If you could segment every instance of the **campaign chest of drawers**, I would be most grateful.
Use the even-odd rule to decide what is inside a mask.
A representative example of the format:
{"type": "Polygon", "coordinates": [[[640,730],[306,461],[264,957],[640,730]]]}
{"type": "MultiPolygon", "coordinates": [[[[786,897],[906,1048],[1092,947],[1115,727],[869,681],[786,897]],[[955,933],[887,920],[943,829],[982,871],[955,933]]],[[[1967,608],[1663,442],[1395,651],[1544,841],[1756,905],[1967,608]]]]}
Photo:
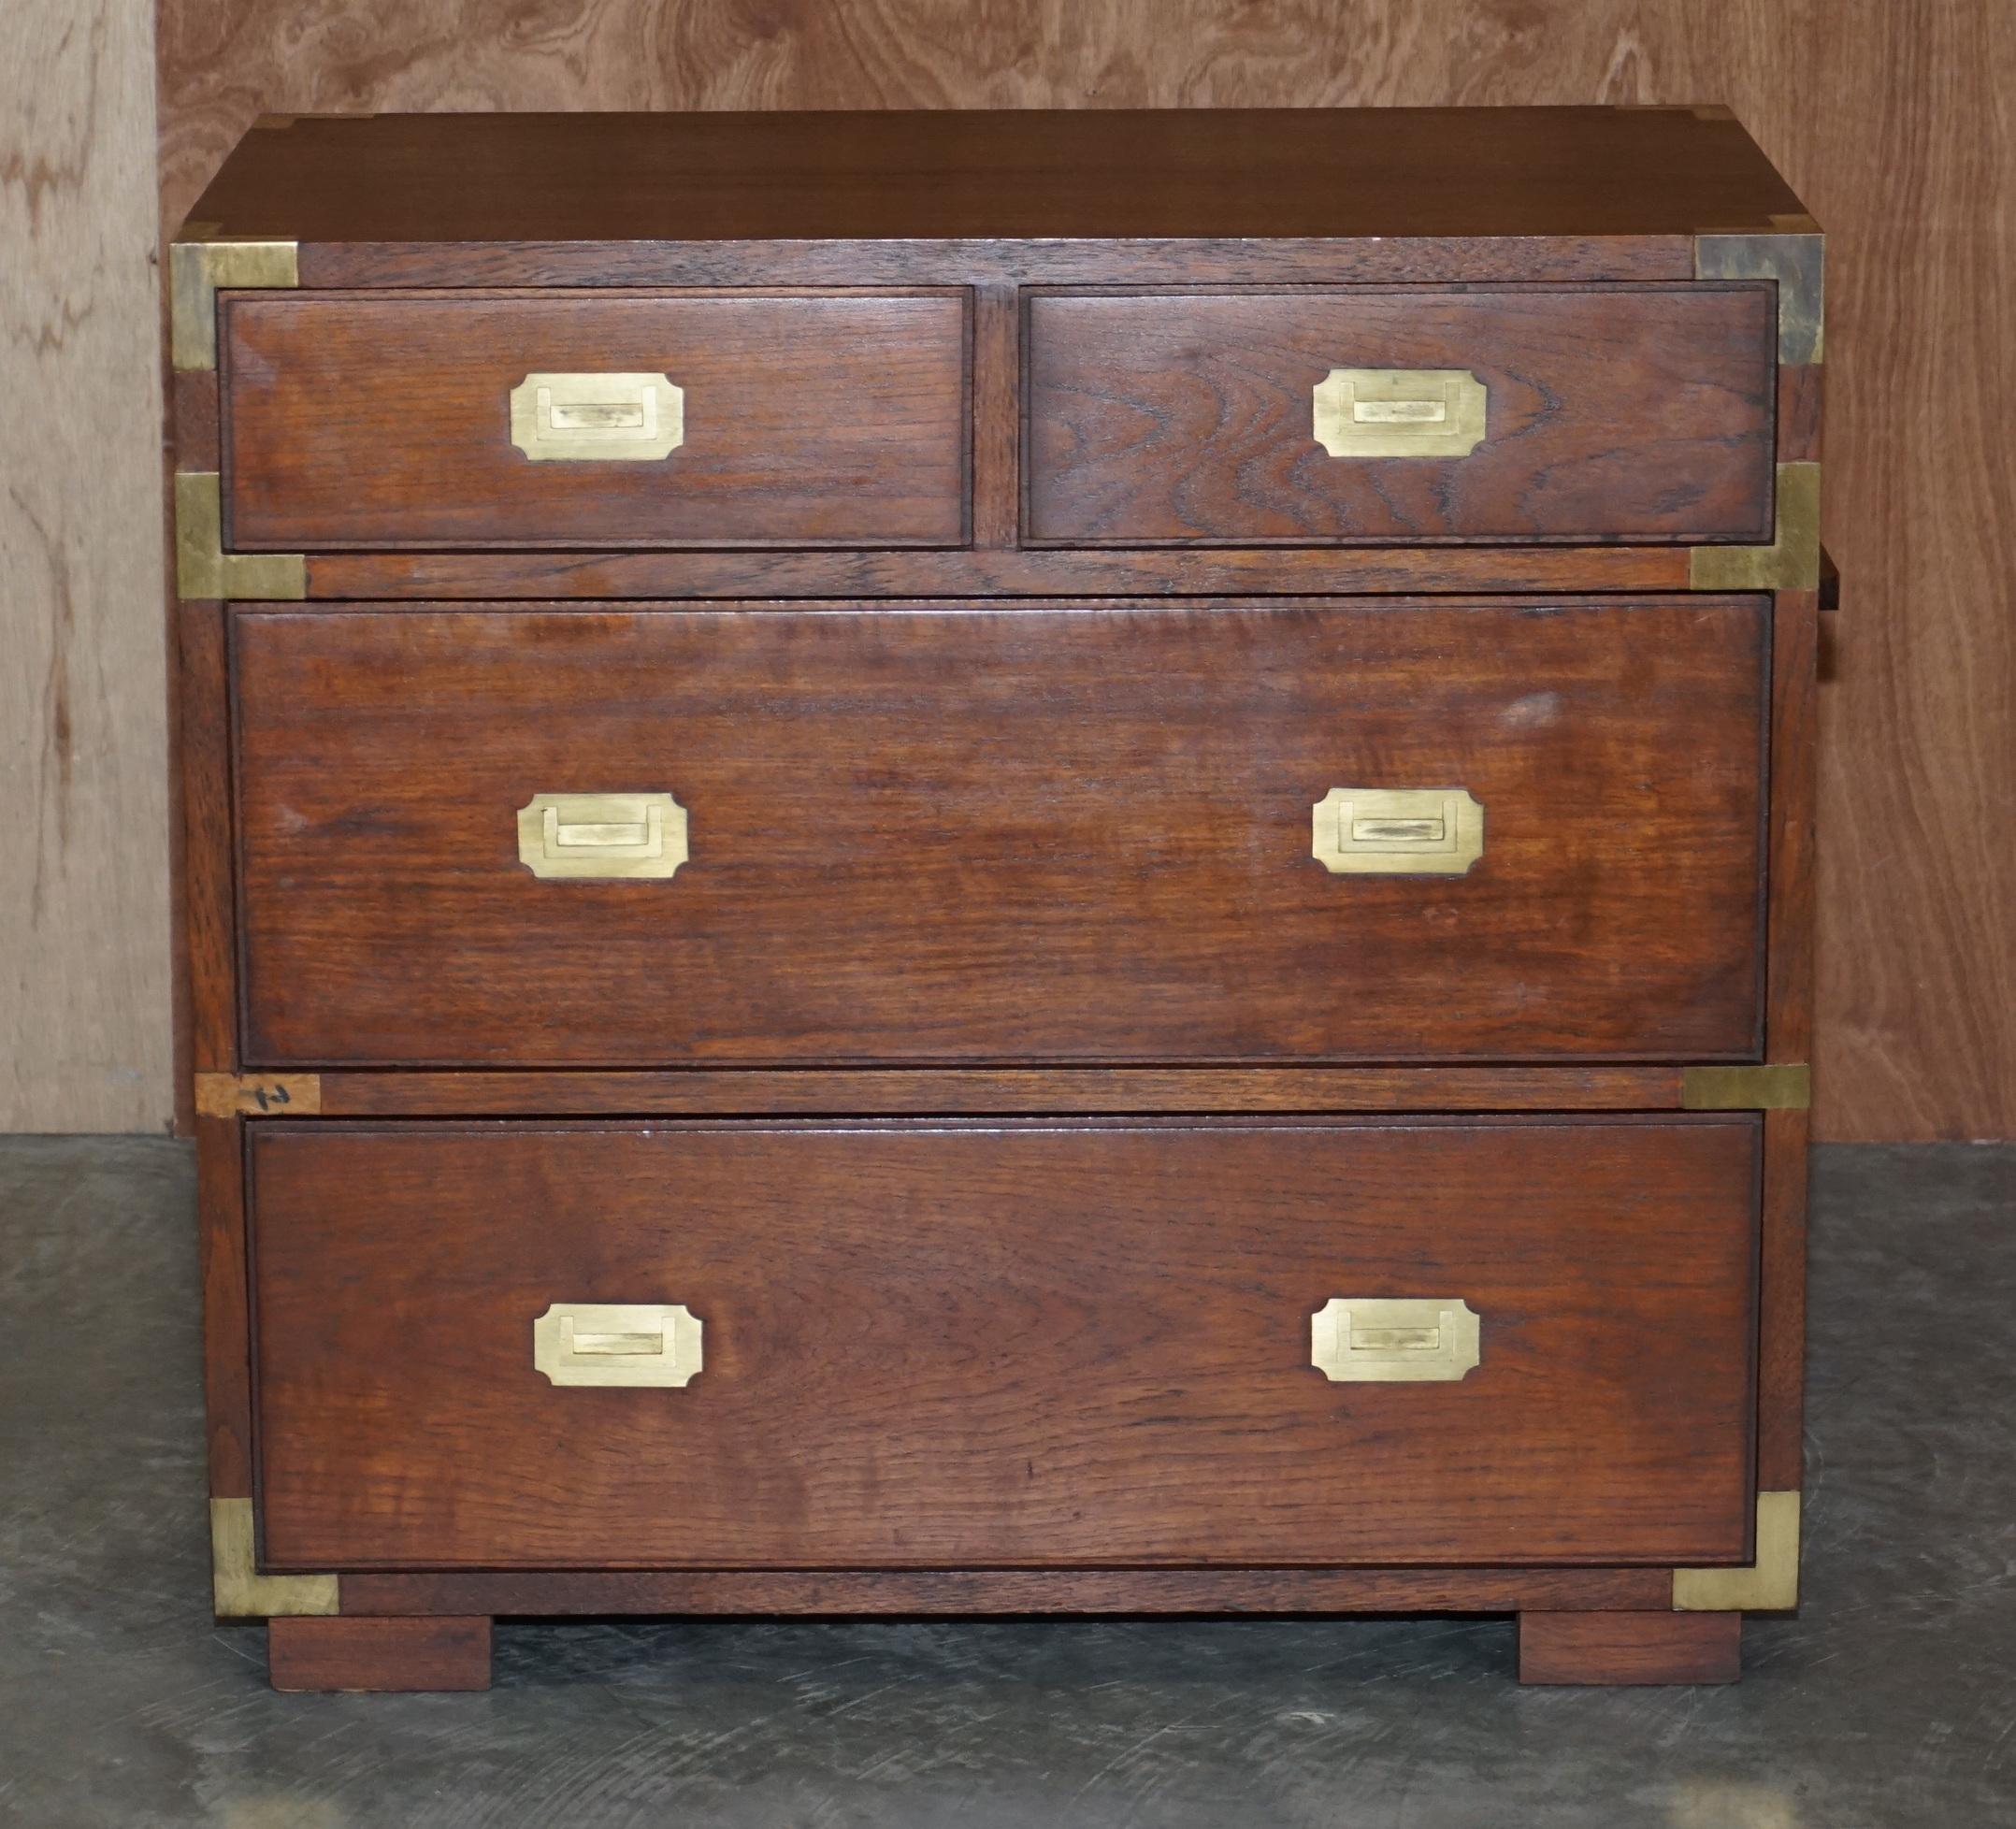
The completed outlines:
{"type": "Polygon", "coordinates": [[[1744,1611],[1793,1606],[1797,1566],[1822,333],[1820,235],[1723,109],[271,119],[236,149],[171,251],[187,1033],[200,1169],[216,1610],[266,1620],[282,1687],[461,1688],[486,1682],[494,1615],[1464,1610],[1519,1615],[1520,1675],[1534,1681],[1728,1680],[1744,1611]]]}

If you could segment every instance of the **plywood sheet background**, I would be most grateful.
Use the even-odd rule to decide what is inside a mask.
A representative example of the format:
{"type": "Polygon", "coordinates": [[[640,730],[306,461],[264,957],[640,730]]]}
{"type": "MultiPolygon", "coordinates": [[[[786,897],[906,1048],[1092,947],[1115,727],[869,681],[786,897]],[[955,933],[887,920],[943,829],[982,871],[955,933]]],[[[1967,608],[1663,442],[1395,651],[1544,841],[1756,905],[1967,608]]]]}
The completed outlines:
{"type": "Polygon", "coordinates": [[[0,1130],[158,1129],[169,1116],[168,857],[155,245],[151,0],[4,0],[6,56],[0,58],[0,1130]]]}
{"type": "MultiPolygon", "coordinates": [[[[2015,470],[1999,436],[2016,411],[2016,161],[2008,95],[2016,93],[2016,9],[1991,0],[1394,0],[1378,6],[1248,0],[160,0],[161,208],[176,220],[239,130],[261,110],[1302,105],[1724,100],[1734,106],[1832,233],[1828,540],[1849,581],[1824,702],[1820,1131],[1835,1137],[2016,1136],[2016,853],[2004,825],[2016,796],[2015,470]]],[[[137,987],[151,1016],[166,978],[155,854],[49,967],[65,986],[87,955],[130,960],[132,977],[92,1003],[76,985],[36,1007],[108,1013],[137,987]]],[[[155,637],[137,625],[105,653],[107,704],[139,721],[122,753],[137,810],[153,805],[155,637]]],[[[139,1049],[150,1120],[169,1106],[159,1049],[139,1049]]],[[[54,762],[24,777],[34,807],[57,805],[54,762]]],[[[136,479],[126,519],[147,506],[136,479]]]]}

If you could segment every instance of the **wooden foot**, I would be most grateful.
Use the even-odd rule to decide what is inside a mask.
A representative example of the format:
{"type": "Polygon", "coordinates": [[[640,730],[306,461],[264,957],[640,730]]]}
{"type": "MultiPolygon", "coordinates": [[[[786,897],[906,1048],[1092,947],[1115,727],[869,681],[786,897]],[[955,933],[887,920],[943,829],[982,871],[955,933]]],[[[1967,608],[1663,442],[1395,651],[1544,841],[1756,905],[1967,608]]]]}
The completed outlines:
{"type": "Polygon", "coordinates": [[[1523,1684],[1628,1685],[1734,1683],[1740,1678],[1740,1612],[1525,1612],[1519,1614],[1519,1679],[1523,1684]]]}
{"type": "Polygon", "coordinates": [[[269,1679],[277,1691],[411,1692],[488,1690],[491,1682],[492,1622],[490,1617],[277,1617],[268,1622],[269,1679]]]}

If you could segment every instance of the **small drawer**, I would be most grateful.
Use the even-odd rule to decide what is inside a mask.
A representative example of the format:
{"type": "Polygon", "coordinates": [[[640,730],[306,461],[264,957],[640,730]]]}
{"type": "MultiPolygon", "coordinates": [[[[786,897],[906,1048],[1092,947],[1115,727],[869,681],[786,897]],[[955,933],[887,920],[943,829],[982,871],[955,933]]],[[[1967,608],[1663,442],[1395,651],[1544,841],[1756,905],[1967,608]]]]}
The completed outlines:
{"type": "Polygon", "coordinates": [[[1522,541],[1767,541],[1772,538],[1776,365],[1774,293],[1763,285],[1411,288],[1162,294],[1033,293],[1028,306],[1027,538],[1053,544],[1522,541]]]}
{"type": "Polygon", "coordinates": [[[246,1056],[249,1064],[580,1066],[1755,1058],[1758,1025],[1767,598],[1682,598],[946,607],[772,606],[759,609],[329,607],[234,612],[246,1056]]]}
{"type": "Polygon", "coordinates": [[[966,295],[949,290],[897,294],[431,293],[247,293],[224,297],[221,343],[226,542],[237,550],[824,545],[957,545],[966,537],[966,295]]]}
{"type": "Polygon", "coordinates": [[[1759,1120],[1749,1116],[1622,1120],[561,1125],[254,1126],[250,1145],[265,1561],[275,1569],[1224,1564],[1712,1564],[1749,1557],[1759,1120]]]}

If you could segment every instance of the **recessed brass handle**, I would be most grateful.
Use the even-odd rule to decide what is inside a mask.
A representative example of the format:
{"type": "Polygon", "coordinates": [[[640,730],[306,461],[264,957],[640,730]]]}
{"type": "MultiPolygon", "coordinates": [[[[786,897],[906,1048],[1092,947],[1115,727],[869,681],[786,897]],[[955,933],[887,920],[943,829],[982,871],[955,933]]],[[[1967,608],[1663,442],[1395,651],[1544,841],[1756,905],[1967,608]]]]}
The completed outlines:
{"type": "Polygon", "coordinates": [[[517,814],[520,860],[539,878],[607,879],[670,878],[688,858],[686,811],[667,793],[537,794],[517,814]]]}
{"type": "Polygon", "coordinates": [[[554,1303],[533,1321],[534,1364],[554,1386],[564,1387],[680,1388],[702,1369],[702,1322],[681,1304],[554,1303]]]}
{"type": "Polygon", "coordinates": [[[1480,1362],[1479,1318],[1462,1299],[1394,1299],[1332,1298],[1312,1316],[1311,1361],[1328,1379],[1338,1382],[1460,1381],[1480,1362]]]}
{"type": "Polygon", "coordinates": [[[511,442],[533,462],[649,461],[664,458],[684,441],[683,390],[661,373],[534,373],[529,374],[509,395],[511,442]]]}
{"type": "Polygon", "coordinates": [[[1466,874],[1484,851],[1484,808],[1462,787],[1395,790],[1337,787],[1313,807],[1312,855],[1333,873],[1424,874],[1466,874]]]}
{"type": "Polygon", "coordinates": [[[1486,437],[1488,404],[1487,385],[1469,370],[1418,370],[1335,368],[1313,389],[1314,438],[1332,456],[1460,458],[1470,454],[1486,437]]]}

